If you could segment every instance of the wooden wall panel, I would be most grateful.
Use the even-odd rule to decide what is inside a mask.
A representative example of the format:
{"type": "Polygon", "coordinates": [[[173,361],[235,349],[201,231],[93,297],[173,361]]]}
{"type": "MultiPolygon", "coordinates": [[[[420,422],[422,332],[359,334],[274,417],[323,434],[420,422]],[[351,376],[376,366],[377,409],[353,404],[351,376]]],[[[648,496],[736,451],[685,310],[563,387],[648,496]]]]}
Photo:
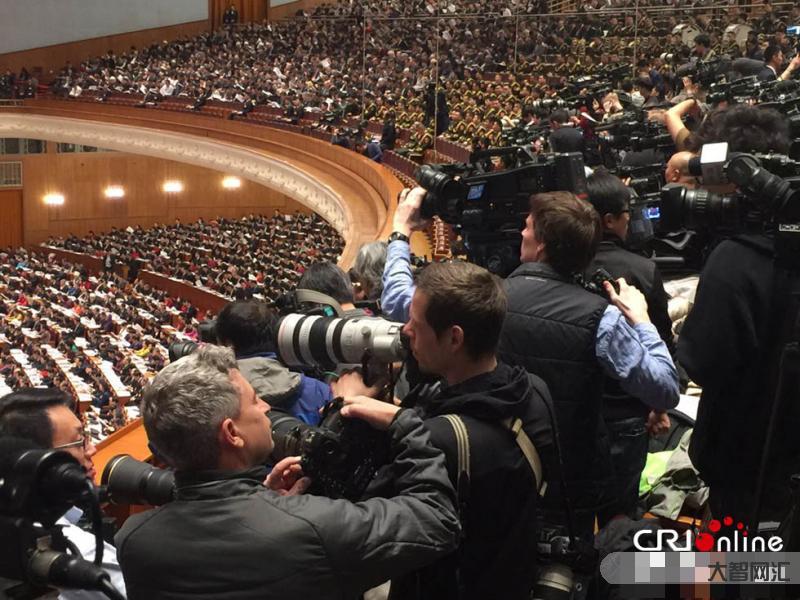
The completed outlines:
{"type": "Polygon", "coordinates": [[[25,209],[23,223],[25,245],[38,244],[53,235],[59,236],[69,234],[84,235],[91,231],[98,232],[131,225],[151,226],[155,223],[171,223],[178,217],[185,222],[203,218],[208,219],[220,216],[234,218],[251,213],[271,214],[275,208],[285,211],[307,210],[295,201],[278,192],[243,179],[240,189],[228,190],[222,187],[223,173],[177,162],[121,153],[80,153],[27,156],[22,160],[24,176],[22,196],[25,209]],[[104,189],[111,184],[124,186],[126,198],[114,200],[105,198],[104,189]],[[184,182],[184,191],[176,194],[165,193],[162,189],[163,181],[174,179],[184,182]],[[56,192],[65,195],[65,205],[58,207],[44,205],[43,195],[56,192]]]}
{"type": "Polygon", "coordinates": [[[185,36],[193,36],[210,28],[210,20],[204,20],[169,26],[95,38],[12,53],[0,54],[0,72],[10,69],[17,74],[23,66],[33,73],[37,69],[41,69],[41,81],[48,81],[52,78],[49,74],[50,70],[56,72],[69,61],[76,67],[83,61],[90,57],[102,55],[112,49],[117,55],[126,52],[133,46],[139,48],[166,40],[170,41],[185,36]]]}
{"type": "Polygon", "coordinates": [[[93,122],[111,123],[150,128],[202,136],[213,140],[261,151],[281,160],[333,190],[346,202],[350,230],[341,261],[348,268],[361,244],[388,236],[391,231],[393,211],[396,205],[396,199],[403,186],[387,167],[379,165],[360,155],[316,138],[293,131],[188,113],[159,110],[145,110],[115,105],[45,99],[25,100],[23,107],[8,109],[4,112],[67,118],[86,119],[93,122]]]}
{"type": "Polygon", "coordinates": [[[16,247],[23,244],[23,192],[21,188],[0,190],[0,222],[0,248],[4,248],[8,246],[16,247]]]}

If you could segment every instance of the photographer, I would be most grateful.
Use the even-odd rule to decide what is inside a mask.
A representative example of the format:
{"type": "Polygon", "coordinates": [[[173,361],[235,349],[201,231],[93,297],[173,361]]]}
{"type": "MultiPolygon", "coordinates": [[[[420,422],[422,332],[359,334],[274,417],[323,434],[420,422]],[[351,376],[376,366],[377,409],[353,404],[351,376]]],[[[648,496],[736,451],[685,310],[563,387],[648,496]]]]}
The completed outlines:
{"type": "Polygon", "coordinates": [[[583,133],[570,122],[569,113],[563,109],[558,109],[552,112],[550,119],[551,132],[548,141],[552,152],[578,152],[583,153],[585,149],[585,143],[583,133]]]}
{"type": "Polygon", "coordinates": [[[545,403],[550,401],[546,386],[539,378],[497,361],[496,348],[506,311],[506,296],[500,280],[486,270],[467,262],[433,263],[422,271],[410,306],[410,317],[403,330],[422,372],[443,378],[441,385],[415,387],[401,404],[416,407],[431,434],[431,443],[445,452],[449,474],[461,501],[460,514],[465,535],[457,552],[414,574],[392,581],[391,598],[404,600],[428,598],[465,600],[489,598],[526,599],[537,577],[535,562],[537,542],[536,511],[540,484],[517,439],[524,433],[539,453],[541,480],[554,476],[550,418],[545,403]],[[466,443],[458,438],[451,416],[457,415],[465,430],[466,443]],[[466,444],[469,464],[461,464],[466,444]]]}
{"type": "Polygon", "coordinates": [[[365,311],[354,306],[355,298],[353,287],[349,277],[341,268],[330,262],[324,261],[311,264],[304,272],[297,284],[297,290],[312,290],[326,295],[334,299],[342,309],[344,317],[366,316],[365,311]]]}
{"type": "Polygon", "coordinates": [[[262,465],[274,449],[268,407],[242,376],[230,351],[209,344],[168,366],[153,379],[142,400],[142,414],[149,441],[176,472],[177,501],[129,518],[117,536],[120,559],[131,599],[151,599],[184,597],[274,600],[353,598],[379,583],[425,565],[454,549],[460,529],[453,508],[453,491],[447,479],[443,455],[428,443],[428,434],[415,413],[389,404],[363,399],[342,409],[343,416],[360,418],[389,434],[396,493],[390,498],[376,498],[357,503],[301,494],[310,482],[300,472],[298,456],[280,460],[265,481],[262,465]]]}
{"type": "MultiPolygon", "coordinates": [[[[773,232],[762,229],[723,241],[712,251],[703,268],[693,307],[679,336],[677,356],[691,378],[703,388],[689,454],[701,477],[710,487],[709,505],[714,516],[730,515],[737,520],[748,523],[754,507],[754,490],[775,388],[776,351],[782,333],[780,308],[782,299],[776,292],[775,250],[773,232]]],[[[731,152],[786,152],[790,145],[785,117],[775,111],[743,106],[737,106],[709,118],[698,133],[697,145],[714,142],[727,142],[731,152]]],[[[781,520],[790,502],[789,475],[797,471],[800,447],[797,429],[800,423],[795,402],[784,403],[769,459],[761,515],[765,519],[781,520]]],[[[694,155],[685,151],[672,156],[666,174],[676,182],[688,179],[688,161],[694,155]]],[[[724,193],[734,191],[729,185],[716,190],[724,193]]]]}
{"type": "MultiPolygon", "coordinates": [[[[94,480],[95,471],[92,459],[97,451],[83,425],[70,407],[70,399],[58,389],[24,388],[0,398],[0,437],[14,437],[29,441],[39,447],[65,451],[74,457],[83,467],[89,479],[94,480]]],[[[66,539],[77,547],[84,559],[92,561],[95,555],[95,536],[77,526],[83,514],[79,508],[73,507],[56,524],[61,526],[66,539]]],[[[104,547],[102,567],[108,574],[117,590],[125,594],[125,586],[114,547],[107,543],[104,547]]],[[[77,590],[62,590],[58,598],[65,599],[99,599],[107,597],[100,592],[77,590]]]]}
{"type": "MultiPolygon", "coordinates": [[[[521,265],[506,279],[509,307],[500,341],[499,356],[508,363],[522,366],[543,378],[552,393],[560,430],[567,491],[578,513],[577,534],[591,538],[596,512],[612,502],[608,479],[612,472],[609,445],[601,415],[603,386],[606,378],[617,380],[624,391],[659,411],[676,406],[679,397],[677,374],[666,346],[651,323],[643,293],[618,278],[619,292],[606,280],[604,287],[609,299],[588,291],[574,282],[574,276],[585,271],[594,255],[601,238],[600,217],[591,205],[568,192],[534,194],[522,236],[521,265]]],[[[556,486],[551,486],[544,500],[547,507],[558,508],[562,500],[550,493],[556,486]]]]}
{"type": "Polygon", "coordinates": [[[383,288],[382,277],[386,261],[388,244],[384,241],[376,241],[362,245],[358,252],[354,263],[349,273],[353,287],[355,299],[359,301],[367,300],[372,301],[380,300],[383,288]]]}
{"type": "Polygon", "coordinates": [[[216,318],[215,333],[220,344],[233,347],[239,371],[255,390],[261,399],[309,424],[316,425],[320,419],[319,409],[332,399],[330,387],[326,383],[288,369],[277,360],[275,350],[274,329],[278,320],[265,303],[253,300],[240,300],[227,304],[216,318]]]}
{"type": "Polygon", "coordinates": [[[407,188],[401,191],[393,219],[393,229],[388,241],[387,256],[382,278],[383,288],[381,299],[381,308],[386,319],[404,323],[408,321],[410,304],[414,291],[413,274],[411,264],[410,237],[413,231],[422,231],[427,225],[428,221],[420,217],[419,210],[426,193],[424,188],[416,187],[412,189],[407,188]]]}
{"type": "MultiPolygon", "coordinates": [[[[650,319],[670,351],[674,352],[671,323],[668,311],[668,295],[664,289],[660,273],[654,262],[626,249],[625,245],[630,219],[631,190],[617,177],[605,172],[595,172],[587,181],[588,199],[600,216],[602,227],[602,240],[586,274],[588,278],[599,269],[605,269],[613,278],[622,278],[644,294],[650,319]]],[[[600,515],[601,528],[613,515],[622,514],[635,518],[638,499],[640,474],[646,463],[648,448],[648,434],[657,435],[668,429],[670,422],[666,412],[654,410],[624,391],[617,381],[607,380],[603,393],[603,416],[609,434],[614,472],[615,504],[600,515]]]]}

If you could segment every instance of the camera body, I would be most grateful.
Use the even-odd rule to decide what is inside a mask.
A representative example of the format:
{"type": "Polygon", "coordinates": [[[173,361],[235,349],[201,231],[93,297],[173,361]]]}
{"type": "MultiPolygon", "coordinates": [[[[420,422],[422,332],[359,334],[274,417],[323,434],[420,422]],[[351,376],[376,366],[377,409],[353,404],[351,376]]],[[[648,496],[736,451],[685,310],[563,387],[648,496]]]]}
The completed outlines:
{"type": "Polygon", "coordinates": [[[272,458],[276,461],[288,456],[302,456],[301,466],[304,474],[312,479],[310,492],[333,498],[345,498],[352,501],[359,501],[379,468],[389,461],[389,440],[386,432],[378,431],[360,419],[349,419],[340,415],[344,400],[337,398],[327,404],[323,410],[322,421],[318,427],[309,426],[287,415],[273,418],[273,437],[275,444],[272,458]]]}

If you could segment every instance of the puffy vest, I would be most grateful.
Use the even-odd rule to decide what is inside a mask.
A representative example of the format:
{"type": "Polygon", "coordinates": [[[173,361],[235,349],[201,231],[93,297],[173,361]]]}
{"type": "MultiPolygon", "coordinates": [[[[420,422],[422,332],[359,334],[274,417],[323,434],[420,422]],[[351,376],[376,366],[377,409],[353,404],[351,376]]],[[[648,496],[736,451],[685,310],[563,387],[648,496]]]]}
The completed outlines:
{"type": "MultiPolygon", "coordinates": [[[[612,474],[609,446],[606,429],[601,416],[604,374],[595,354],[595,343],[598,326],[608,303],[605,299],[589,292],[556,273],[551,267],[543,263],[525,263],[513,272],[505,282],[508,299],[508,312],[500,338],[499,357],[510,364],[521,366],[543,379],[551,391],[561,446],[567,489],[575,508],[594,509],[610,501],[604,484],[612,474]]],[[[561,496],[558,481],[552,481],[544,500],[545,505],[558,505],[561,496]]]]}

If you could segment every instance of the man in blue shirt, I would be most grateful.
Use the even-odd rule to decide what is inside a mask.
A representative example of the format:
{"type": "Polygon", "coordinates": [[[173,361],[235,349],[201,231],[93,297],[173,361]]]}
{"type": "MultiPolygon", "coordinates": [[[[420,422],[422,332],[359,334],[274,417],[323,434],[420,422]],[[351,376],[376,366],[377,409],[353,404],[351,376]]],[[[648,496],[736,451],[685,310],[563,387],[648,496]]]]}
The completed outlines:
{"type": "MultiPolygon", "coordinates": [[[[551,390],[561,437],[567,490],[576,512],[578,531],[591,536],[596,512],[612,501],[607,483],[613,473],[607,436],[601,416],[602,393],[606,376],[615,379],[625,391],[652,408],[663,411],[678,404],[679,392],[677,372],[668,350],[648,316],[647,303],[640,291],[619,279],[619,293],[606,283],[607,299],[591,293],[574,283],[573,275],[586,270],[601,240],[600,218],[592,206],[567,191],[534,195],[522,235],[521,266],[504,282],[509,298],[509,307],[500,342],[499,357],[507,363],[522,366],[543,379],[551,390]]],[[[414,289],[407,240],[411,231],[425,228],[418,211],[425,193],[421,187],[402,194],[395,216],[384,275],[383,312],[393,319],[405,321],[414,289]]],[[[562,515],[559,486],[550,486],[543,503],[562,515]]]]}

